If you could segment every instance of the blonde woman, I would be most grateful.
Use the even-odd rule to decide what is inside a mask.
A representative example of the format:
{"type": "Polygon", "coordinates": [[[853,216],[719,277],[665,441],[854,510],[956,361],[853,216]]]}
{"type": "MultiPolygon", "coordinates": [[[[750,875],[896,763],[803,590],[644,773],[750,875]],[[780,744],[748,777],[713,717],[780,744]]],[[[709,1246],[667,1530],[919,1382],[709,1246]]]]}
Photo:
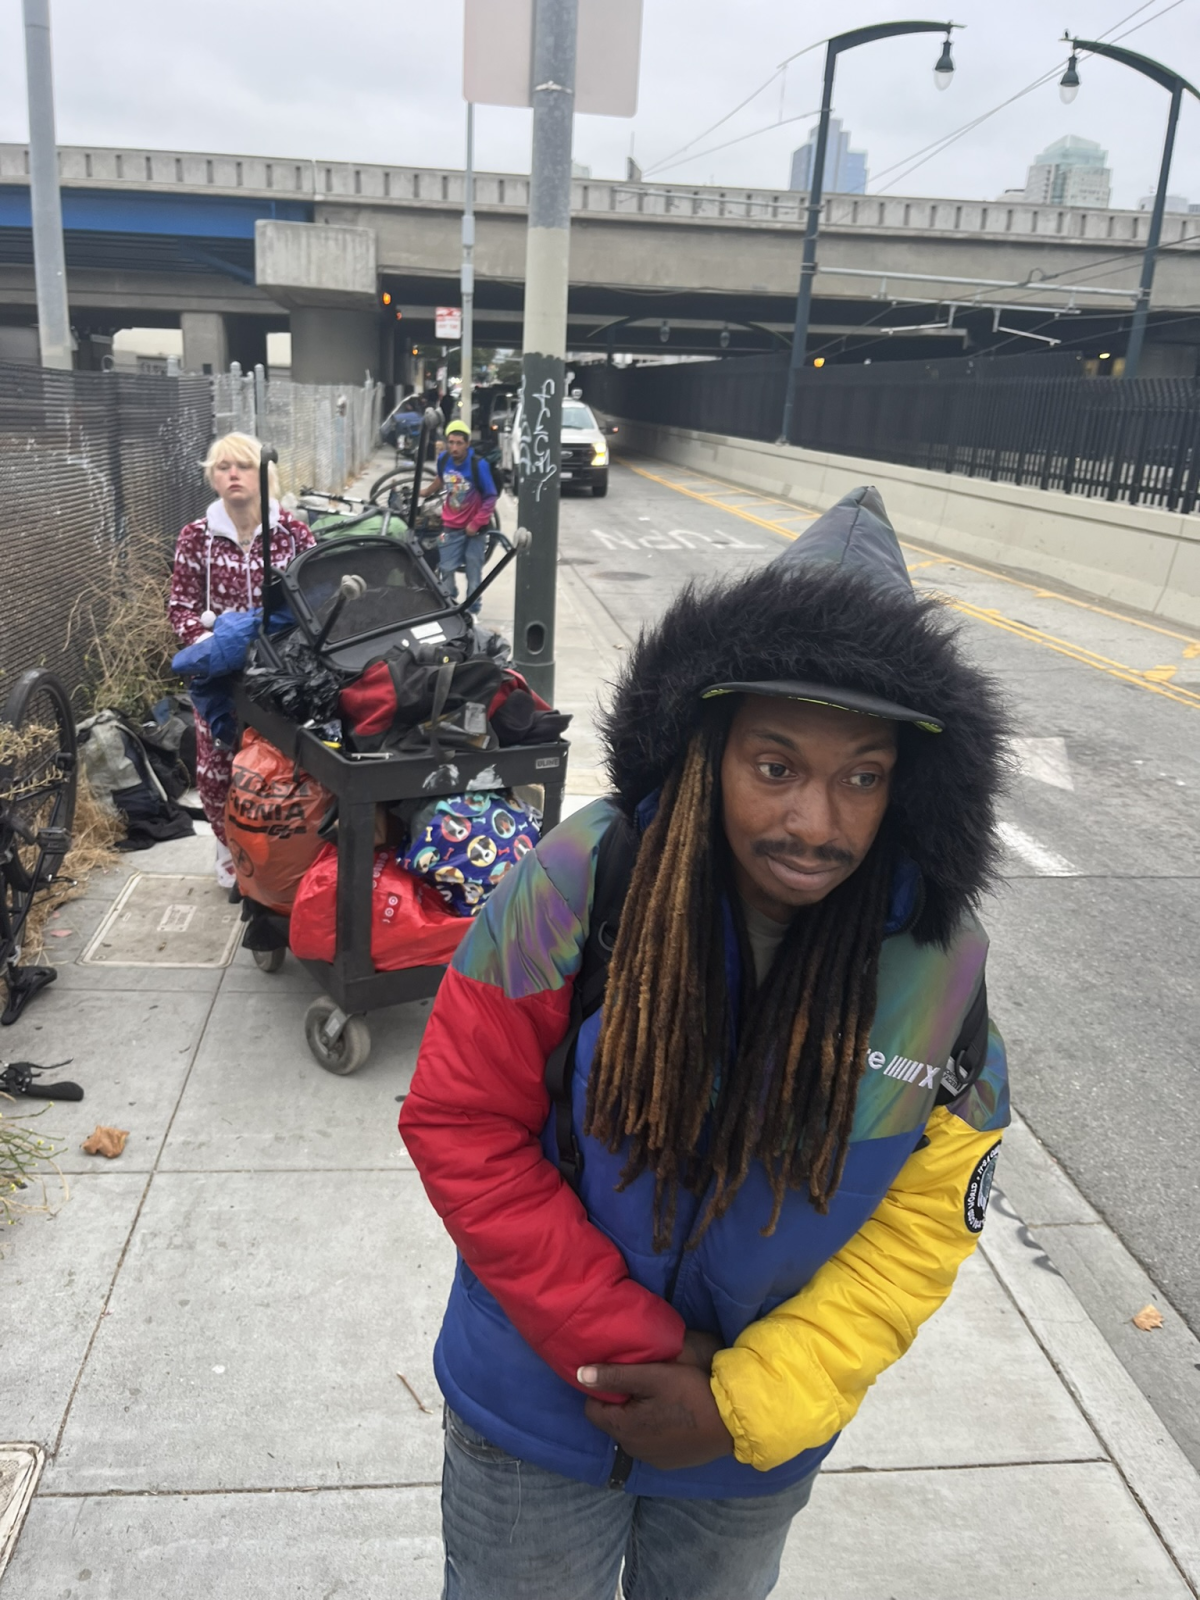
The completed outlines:
{"type": "MultiPolygon", "coordinates": [[[[214,441],[204,463],[205,477],[217,496],[203,517],[185,526],[178,537],[169,605],[169,621],[182,646],[190,646],[210,633],[217,616],[226,611],[247,611],[261,605],[263,568],[259,482],[260,441],[244,433],[230,433],[214,441]]],[[[222,887],[232,887],[235,877],[225,835],[224,812],[234,752],[217,745],[207,724],[197,717],[197,787],[204,810],[216,837],[216,877],[222,887]]],[[[315,541],[307,526],[278,506],[278,476],[273,463],[269,470],[272,567],[282,569],[315,541]]]]}

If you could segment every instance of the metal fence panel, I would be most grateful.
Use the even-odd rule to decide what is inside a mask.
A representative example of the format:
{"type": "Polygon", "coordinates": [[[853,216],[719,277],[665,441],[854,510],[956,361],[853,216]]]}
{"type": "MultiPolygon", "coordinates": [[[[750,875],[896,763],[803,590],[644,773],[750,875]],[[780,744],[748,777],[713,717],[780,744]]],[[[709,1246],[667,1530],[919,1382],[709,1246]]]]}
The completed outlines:
{"type": "MultiPolygon", "coordinates": [[[[797,447],[1192,513],[1200,509],[1200,379],[1116,379],[1081,375],[1077,357],[1056,353],[1027,358],[882,363],[804,371],[798,382],[791,440],[797,447]]],[[[584,368],[580,376],[588,399],[604,411],[642,421],[765,441],[777,437],[786,380],[787,354],[780,354],[656,367],[584,368]]]]}
{"type": "Polygon", "coordinates": [[[81,587],[103,577],[107,565],[135,538],[161,547],[165,568],[180,527],[201,513],[209,497],[199,468],[214,432],[209,379],[60,371],[0,364],[0,643],[0,704],[17,674],[32,666],[46,665],[61,675],[69,691],[78,692],[87,677],[87,643],[70,623],[81,587]]]}
{"type": "Polygon", "coordinates": [[[380,385],[304,385],[281,379],[263,380],[260,374],[243,374],[235,364],[230,371],[212,378],[217,434],[238,431],[257,437],[277,448],[282,493],[298,494],[305,486],[338,492],[367,464],[377,443],[383,392],[380,385]]]}

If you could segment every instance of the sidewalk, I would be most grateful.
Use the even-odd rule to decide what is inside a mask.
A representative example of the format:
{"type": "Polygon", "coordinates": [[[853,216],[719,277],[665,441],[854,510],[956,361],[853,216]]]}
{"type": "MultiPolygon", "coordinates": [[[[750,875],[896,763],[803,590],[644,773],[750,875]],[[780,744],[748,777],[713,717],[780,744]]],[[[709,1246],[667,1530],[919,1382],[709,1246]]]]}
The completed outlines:
{"type": "MultiPolygon", "coordinates": [[[[208,873],[212,841],[195,838],[129,858],[56,917],[58,981],[0,1041],[5,1058],[74,1062],[62,1072],[85,1086],[82,1105],[52,1104],[41,1126],[58,1137],[72,1195],[53,1217],[29,1216],[0,1238],[0,1440],[41,1442],[50,1456],[0,1592],[0,1600],[268,1600],[278,1597],[437,1600],[441,1581],[438,1505],[442,1426],[431,1357],[454,1255],[395,1131],[429,1003],[373,1015],[371,1060],[346,1080],[320,1071],[303,1044],[302,1015],[316,988],[291,957],[279,976],[263,975],[241,950],[226,969],[89,966],[77,958],[131,873],[208,873]],[[130,1129],[126,1152],[112,1163],[81,1154],[79,1144],[98,1122],[130,1129]]],[[[1052,1226],[1080,1220],[1085,1202],[1019,1122],[1007,1139],[982,1247],[909,1356],[879,1382],[839,1445],[789,1540],[777,1594],[784,1600],[1128,1600],[1183,1600],[1200,1592],[1200,1482],[1021,1218],[1052,1226]]],[[[558,648],[559,705],[576,712],[569,788],[577,804],[604,788],[588,709],[629,641],[611,617],[594,614],[564,565],[558,648]]],[[[511,584],[490,590],[485,615],[509,626],[511,584]]]]}

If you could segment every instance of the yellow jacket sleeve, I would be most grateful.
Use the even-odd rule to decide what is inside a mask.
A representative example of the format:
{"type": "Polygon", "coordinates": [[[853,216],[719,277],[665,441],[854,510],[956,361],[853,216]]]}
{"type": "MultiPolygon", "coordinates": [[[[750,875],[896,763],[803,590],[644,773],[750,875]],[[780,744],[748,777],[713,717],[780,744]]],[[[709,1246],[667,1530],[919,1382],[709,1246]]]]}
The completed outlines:
{"type": "Polygon", "coordinates": [[[743,1330],[733,1347],[716,1353],[711,1382],[720,1413],[734,1440],[736,1459],[765,1471],[827,1441],[853,1417],[874,1379],[908,1349],[921,1325],[947,1298],[960,1265],[975,1249],[999,1132],[980,1131],[944,1107],[935,1109],[925,1129],[929,1142],[911,1154],[879,1208],[857,1234],[823,1265],[801,1292],[743,1330]]]}

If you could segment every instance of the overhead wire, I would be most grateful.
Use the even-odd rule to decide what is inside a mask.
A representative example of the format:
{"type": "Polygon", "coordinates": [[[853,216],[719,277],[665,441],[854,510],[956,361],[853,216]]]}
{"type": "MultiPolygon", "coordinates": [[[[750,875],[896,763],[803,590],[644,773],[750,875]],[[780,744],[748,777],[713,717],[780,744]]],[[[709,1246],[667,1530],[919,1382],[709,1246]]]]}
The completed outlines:
{"type": "MultiPolygon", "coordinates": [[[[891,188],[994,115],[1049,82],[1061,69],[1065,63],[1060,62],[1026,86],[974,119],[887,167],[875,175],[875,184],[888,173],[897,172],[897,176],[879,187],[873,187],[873,192],[882,193],[891,188]]],[[[1127,37],[1182,4],[1185,0],[1171,0],[1170,4],[1117,36],[1113,43],[1127,37]]],[[[1153,4],[1155,0],[1144,0],[1143,4],[1113,24],[1098,37],[1102,40],[1153,4]]]]}
{"type": "MultiPolygon", "coordinates": [[[[677,163],[677,158],[729,121],[767,89],[777,78],[786,73],[787,67],[794,61],[827,43],[826,39],[821,39],[786,58],[764,82],[734,108],[674,152],[669,156],[651,164],[643,169],[646,175],[677,163]]],[[[686,159],[699,159],[704,152],[698,152],[686,159]]],[[[813,116],[814,112],[804,112],[801,116],[813,116]]],[[[769,126],[781,125],[782,117],[780,121],[769,126]]]]}
{"type": "Polygon", "coordinates": [[[819,114],[821,108],[817,107],[765,125],[717,145],[682,156],[676,161],[669,160],[656,165],[654,169],[645,168],[645,174],[649,175],[650,171],[661,172],[672,166],[681,164],[713,154],[772,130],[819,114]]]}

